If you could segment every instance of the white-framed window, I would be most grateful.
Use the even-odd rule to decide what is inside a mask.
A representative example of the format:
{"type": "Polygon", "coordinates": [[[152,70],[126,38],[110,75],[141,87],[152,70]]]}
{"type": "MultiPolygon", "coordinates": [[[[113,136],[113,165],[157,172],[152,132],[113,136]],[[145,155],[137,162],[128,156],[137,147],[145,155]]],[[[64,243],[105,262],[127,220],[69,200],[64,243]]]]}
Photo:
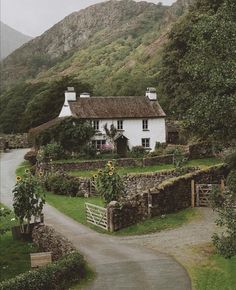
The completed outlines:
{"type": "Polygon", "coordinates": [[[144,119],[143,121],[142,119],[142,126],[143,130],[148,130],[148,119],[144,119]]]}
{"type": "Polygon", "coordinates": [[[92,144],[93,148],[96,148],[97,150],[101,150],[102,146],[106,144],[106,140],[92,140],[92,144]]]}
{"type": "Polygon", "coordinates": [[[123,120],[118,120],[117,123],[117,129],[119,130],[123,130],[123,120]]]}
{"type": "Polygon", "coordinates": [[[99,131],[99,120],[93,120],[92,123],[92,125],[95,131],[99,131]]]}
{"type": "Polygon", "coordinates": [[[150,138],[142,138],[141,143],[142,141],[142,147],[146,148],[150,148],[150,138]]]}

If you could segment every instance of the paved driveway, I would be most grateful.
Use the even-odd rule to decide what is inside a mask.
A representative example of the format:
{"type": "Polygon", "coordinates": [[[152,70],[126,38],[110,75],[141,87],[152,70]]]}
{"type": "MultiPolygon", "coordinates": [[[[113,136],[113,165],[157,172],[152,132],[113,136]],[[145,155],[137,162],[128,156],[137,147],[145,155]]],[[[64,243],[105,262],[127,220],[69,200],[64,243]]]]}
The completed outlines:
{"type": "MultiPolygon", "coordinates": [[[[100,234],[80,224],[64,215],[51,206],[47,205],[44,208],[45,222],[50,225],[73,242],[76,247],[85,257],[97,273],[97,277],[92,284],[86,287],[86,289],[107,290],[122,290],[126,289],[141,290],[191,290],[191,283],[189,277],[185,269],[172,257],[130,242],[106,235],[100,234]]],[[[1,185],[0,188],[0,201],[6,205],[11,206],[12,202],[11,190],[15,182],[15,170],[17,166],[23,159],[24,154],[28,150],[14,150],[10,152],[2,154],[0,161],[0,178],[1,185]]]]}

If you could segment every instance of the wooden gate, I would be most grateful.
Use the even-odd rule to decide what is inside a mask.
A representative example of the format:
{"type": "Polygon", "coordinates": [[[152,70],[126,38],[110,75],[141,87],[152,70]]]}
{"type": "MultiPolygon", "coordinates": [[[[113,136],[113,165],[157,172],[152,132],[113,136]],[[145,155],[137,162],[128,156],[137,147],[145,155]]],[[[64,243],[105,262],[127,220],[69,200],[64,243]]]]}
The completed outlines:
{"type": "Polygon", "coordinates": [[[206,207],[208,207],[210,204],[210,197],[212,190],[214,186],[220,186],[217,184],[196,184],[196,206],[201,207],[201,206],[206,207]]]}
{"type": "Polygon", "coordinates": [[[87,203],[85,203],[86,214],[87,222],[88,222],[97,226],[104,229],[109,230],[108,215],[107,209],[93,204],[87,203]]]}

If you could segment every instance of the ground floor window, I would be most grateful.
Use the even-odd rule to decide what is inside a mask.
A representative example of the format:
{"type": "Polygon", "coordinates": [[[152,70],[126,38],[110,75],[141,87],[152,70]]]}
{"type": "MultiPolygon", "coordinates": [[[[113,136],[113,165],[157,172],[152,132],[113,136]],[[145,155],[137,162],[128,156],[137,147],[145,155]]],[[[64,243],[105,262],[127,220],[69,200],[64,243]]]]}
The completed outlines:
{"type": "Polygon", "coordinates": [[[92,142],[92,146],[98,150],[101,150],[102,146],[106,144],[106,140],[93,140],[92,142]]]}
{"type": "Polygon", "coordinates": [[[150,138],[142,138],[142,146],[145,148],[150,148],[150,138]]]}

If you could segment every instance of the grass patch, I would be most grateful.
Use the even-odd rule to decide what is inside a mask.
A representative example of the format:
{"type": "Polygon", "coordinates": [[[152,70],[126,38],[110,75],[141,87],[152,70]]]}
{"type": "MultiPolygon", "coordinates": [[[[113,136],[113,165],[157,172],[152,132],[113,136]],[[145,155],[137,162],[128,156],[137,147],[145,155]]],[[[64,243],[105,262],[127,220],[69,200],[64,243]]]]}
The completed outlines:
{"type": "Polygon", "coordinates": [[[53,206],[66,215],[79,222],[80,223],[90,227],[97,230],[97,231],[104,232],[103,230],[94,226],[86,221],[85,206],[86,202],[94,204],[99,206],[104,207],[104,200],[99,197],[90,197],[86,198],[82,197],[71,197],[60,195],[56,195],[52,193],[48,192],[46,194],[46,202],[53,206]]]}
{"type": "Polygon", "coordinates": [[[25,177],[26,175],[25,170],[30,168],[31,166],[29,162],[30,161],[23,161],[18,167],[16,170],[16,176],[25,177]]]}
{"type": "Polygon", "coordinates": [[[236,256],[230,259],[226,259],[218,255],[211,255],[209,258],[207,263],[201,266],[195,267],[192,272],[193,283],[196,290],[236,290],[236,256]]]}
{"type": "Polygon", "coordinates": [[[1,274],[0,277],[0,281],[12,278],[19,274],[24,272],[30,270],[31,267],[30,262],[30,253],[37,252],[37,248],[33,244],[17,240],[13,240],[11,232],[10,231],[1,236],[0,247],[1,258],[0,265],[0,270],[1,274]]]}
{"type": "MultiPolygon", "coordinates": [[[[142,167],[123,167],[117,168],[119,174],[122,175],[140,173],[148,173],[161,171],[166,170],[170,170],[175,168],[173,164],[160,164],[162,165],[157,165],[142,167]]],[[[207,167],[219,164],[221,162],[219,159],[215,158],[207,158],[205,159],[201,159],[191,160],[186,163],[185,167],[190,166],[199,167],[203,169],[207,167]]],[[[68,171],[68,174],[72,176],[86,177],[90,177],[94,175],[98,170],[90,170],[92,171],[86,170],[71,170],[73,171],[68,171]]]]}
{"type": "Polygon", "coordinates": [[[148,219],[139,223],[120,230],[120,231],[113,233],[116,235],[122,236],[135,235],[140,235],[153,233],[168,229],[171,229],[179,227],[188,222],[189,222],[195,218],[199,217],[199,214],[197,208],[193,209],[189,208],[175,213],[165,215],[164,217],[154,217],[150,219],[148,219]]]}
{"type": "MultiPolygon", "coordinates": [[[[0,282],[4,280],[12,278],[15,276],[28,270],[31,268],[30,261],[30,253],[37,252],[37,247],[33,246],[33,244],[17,240],[13,240],[12,235],[10,231],[1,236],[0,237],[0,251],[1,255],[0,264],[0,271],[1,273],[0,278],[0,282]]],[[[0,227],[4,228],[6,227],[10,228],[16,225],[16,221],[11,221],[15,214],[11,213],[10,215],[4,218],[1,218],[0,227]]],[[[6,207],[1,204],[0,203],[0,207],[6,207]]]]}
{"type": "MultiPolygon", "coordinates": [[[[166,215],[164,218],[159,217],[155,217],[144,221],[121,230],[113,233],[111,233],[118,236],[138,235],[147,234],[156,232],[167,229],[179,227],[185,223],[190,221],[194,218],[198,217],[198,209],[186,209],[176,213],[166,215]]],[[[85,207],[85,203],[87,202],[95,204],[103,207],[105,202],[99,197],[91,197],[87,198],[79,197],[73,197],[61,196],[50,193],[47,193],[46,198],[47,202],[57,209],[73,219],[102,233],[107,233],[106,231],[94,226],[86,222],[85,207]]]]}

